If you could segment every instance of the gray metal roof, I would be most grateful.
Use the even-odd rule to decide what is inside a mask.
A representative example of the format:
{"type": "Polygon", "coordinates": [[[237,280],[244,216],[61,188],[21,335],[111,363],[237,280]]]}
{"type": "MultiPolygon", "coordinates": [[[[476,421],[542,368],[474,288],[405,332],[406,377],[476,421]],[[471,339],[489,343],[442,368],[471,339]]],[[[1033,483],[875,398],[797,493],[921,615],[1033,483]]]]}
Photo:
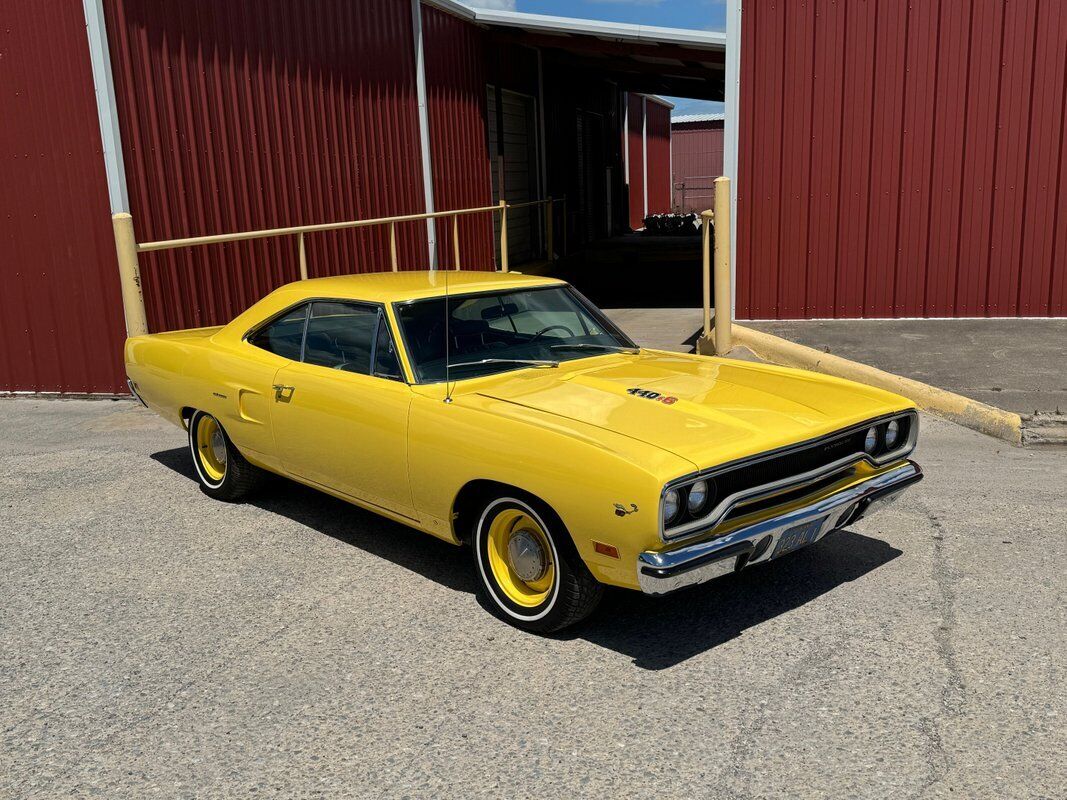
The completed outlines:
{"type": "Polygon", "coordinates": [[[476,0],[469,5],[451,0],[425,0],[427,3],[477,23],[518,28],[533,32],[552,33],[562,35],[588,35],[608,40],[633,41],[655,44],[666,43],[704,49],[726,51],[726,33],[660,27],[571,18],[472,7],[476,0]]]}
{"type": "Polygon", "coordinates": [[[682,123],[688,123],[724,121],[725,117],[725,113],[714,113],[710,114],[696,114],[671,116],[671,124],[682,123]]]}

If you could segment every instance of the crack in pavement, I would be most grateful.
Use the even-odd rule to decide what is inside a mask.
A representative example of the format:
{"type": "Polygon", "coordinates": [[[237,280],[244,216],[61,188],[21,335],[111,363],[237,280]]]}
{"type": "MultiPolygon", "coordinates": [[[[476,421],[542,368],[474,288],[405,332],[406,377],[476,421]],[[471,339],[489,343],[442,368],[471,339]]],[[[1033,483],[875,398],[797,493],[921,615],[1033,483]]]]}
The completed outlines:
{"type": "MultiPolygon", "coordinates": [[[[716,791],[729,793],[730,797],[740,797],[749,798],[754,796],[751,787],[751,757],[752,748],[768,721],[768,701],[762,699],[757,705],[757,710],[753,717],[742,717],[739,731],[730,744],[726,767],[720,774],[720,781],[732,773],[741,779],[742,788],[740,792],[724,786],[715,787],[716,791]]],[[[813,644],[808,653],[797,661],[795,668],[791,670],[789,680],[780,682],[779,687],[792,687],[806,685],[808,673],[815,668],[826,663],[848,636],[850,631],[840,630],[813,644]]]]}
{"type": "Polygon", "coordinates": [[[920,502],[918,507],[933,531],[933,578],[938,596],[937,608],[939,620],[933,632],[937,656],[947,675],[941,690],[939,704],[935,712],[920,719],[918,727],[928,741],[926,756],[930,764],[930,775],[917,791],[914,797],[924,797],[932,787],[941,782],[952,768],[952,760],[945,747],[942,723],[947,718],[962,716],[966,689],[956,654],[954,640],[957,624],[955,607],[956,599],[955,585],[959,579],[959,571],[949,564],[945,550],[946,530],[941,521],[928,506],[920,502]]]}

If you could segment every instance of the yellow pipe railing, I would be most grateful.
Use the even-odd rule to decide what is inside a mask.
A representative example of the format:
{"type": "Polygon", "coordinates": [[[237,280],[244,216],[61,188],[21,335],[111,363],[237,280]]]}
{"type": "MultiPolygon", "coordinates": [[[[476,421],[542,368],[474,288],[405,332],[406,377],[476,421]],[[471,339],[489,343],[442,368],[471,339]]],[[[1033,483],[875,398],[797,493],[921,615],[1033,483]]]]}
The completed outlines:
{"type": "Polygon", "coordinates": [[[548,261],[554,261],[553,210],[555,202],[565,202],[565,198],[549,199],[510,204],[501,200],[498,205],[330,223],[295,226],[164,240],[140,243],[136,241],[132,216],[125,212],[112,215],[120,275],[120,282],[128,336],[142,335],[148,332],[137,254],[173,249],[256,239],[297,236],[299,277],[304,281],[309,277],[305,234],[387,225],[389,229],[390,268],[398,272],[396,224],[431,219],[452,218],[453,269],[460,269],[459,217],[480,213],[500,213],[500,270],[509,272],[508,235],[508,210],[545,205],[545,236],[548,261]]]}
{"type": "Polygon", "coordinates": [[[704,337],[709,337],[714,326],[715,355],[725,355],[732,347],[732,307],[730,245],[730,180],[726,177],[719,177],[714,180],[714,209],[702,212],[702,249],[704,337]],[[712,253],[711,242],[713,221],[714,225],[714,282],[712,278],[712,253]],[[711,311],[713,304],[715,310],[713,318],[711,311]]]}

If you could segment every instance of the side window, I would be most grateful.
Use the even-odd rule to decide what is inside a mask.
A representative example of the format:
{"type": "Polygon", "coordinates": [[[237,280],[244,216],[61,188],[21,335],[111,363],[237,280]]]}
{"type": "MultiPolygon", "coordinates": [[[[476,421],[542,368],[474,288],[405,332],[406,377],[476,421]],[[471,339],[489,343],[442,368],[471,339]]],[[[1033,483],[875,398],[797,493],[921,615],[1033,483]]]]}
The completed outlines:
{"type": "Polygon", "coordinates": [[[297,361],[301,359],[301,349],[308,306],[304,304],[294,309],[261,329],[248,339],[251,344],[285,358],[297,361]]]}
{"type": "Polygon", "coordinates": [[[374,354],[374,375],[395,380],[402,380],[399,362],[395,347],[384,314],[379,314],[379,318],[374,354]]]}
{"type": "Polygon", "coordinates": [[[303,359],[306,363],[363,374],[371,374],[371,359],[372,345],[376,332],[378,313],[376,308],[354,304],[334,302],[313,302],[308,320],[303,359]]]}

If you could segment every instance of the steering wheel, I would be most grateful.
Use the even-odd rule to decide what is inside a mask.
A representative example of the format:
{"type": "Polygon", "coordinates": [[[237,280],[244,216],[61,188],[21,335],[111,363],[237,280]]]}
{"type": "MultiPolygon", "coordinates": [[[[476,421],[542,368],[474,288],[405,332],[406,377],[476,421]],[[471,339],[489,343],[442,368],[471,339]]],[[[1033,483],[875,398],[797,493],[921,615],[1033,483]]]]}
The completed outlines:
{"type": "Polygon", "coordinates": [[[550,325],[536,332],[529,342],[529,344],[539,339],[543,335],[553,330],[560,330],[565,331],[568,336],[573,337],[575,334],[567,327],[561,324],[553,324],[555,325],[550,325]]]}

